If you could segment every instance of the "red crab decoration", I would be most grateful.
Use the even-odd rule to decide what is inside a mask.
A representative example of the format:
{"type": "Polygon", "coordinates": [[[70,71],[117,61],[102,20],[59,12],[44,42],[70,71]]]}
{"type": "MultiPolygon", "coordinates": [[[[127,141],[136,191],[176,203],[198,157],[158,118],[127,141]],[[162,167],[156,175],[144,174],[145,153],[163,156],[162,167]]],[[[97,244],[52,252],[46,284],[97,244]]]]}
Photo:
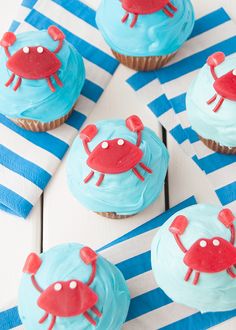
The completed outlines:
{"type": "Polygon", "coordinates": [[[208,106],[209,105],[216,101],[217,96],[219,95],[220,99],[217,103],[213,110],[215,113],[219,110],[223,103],[225,99],[231,100],[232,101],[236,101],[236,69],[232,70],[225,74],[221,77],[218,77],[215,71],[215,67],[221,64],[225,59],[225,55],[221,52],[217,52],[209,57],[207,61],[207,63],[210,67],[211,73],[215,81],[213,85],[214,88],[216,92],[215,94],[211,99],[207,101],[208,106]]]}
{"type": "Polygon", "coordinates": [[[35,276],[41,265],[42,261],[38,255],[32,252],[27,259],[23,271],[25,273],[31,274],[31,281],[36,290],[40,292],[40,295],[37,301],[38,306],[45,311],[44,315],[39,321],[40,324],[44,323],[50,314],[53,317],[47,330],[52,330],[56,322],[56,317],[72,317],[82,315],[93,325],[95,326],[96,322],[88,312],[90,309],[99,319],[103,314],[97,309],[96,304],[98,301],[98,296],[90,287],[96,275],[96,263],[98,256],[93,250],[87,247],[85,247],[80,250],[80,256],[84,263],[92,266],[92,272],[87,283],[82,282],[74,279],[67,281],[59,281],[51,284],[47,289],[43,290],[37,282],[35,276]]]}
{"type": "Polygon", "coordinates": [[[125,23],[128,19],[130,14],[133,14],[133,18],[130,27],[133,28],[137,22],[139,15],[143,15],[155,13],[156,12],[162,10],[167,16],[172,18],[177,10],[177,8],[172,4],[170,0],[120,0],[123,8],[126,12],[123,18],[122,19],[122,23],[125,23]]]}
{"type": "Polygon", "coordinates": [[[52,52],[47,48],[42,46],[30,47],[26,46],[22,48],[15,52],[12,56],[9,51],[9,47],[13,45],[16,41],[16,37],[14,33],[10,32],[6,32],[0,42],[0,45],[4,48],[6,55],[8,59],[6,63],[7,68],[12,72],[10,79],[6,82],[5,86],[8,87],[12,84],[16,76],[18,77],[17,81],[12,90],[17,91],[20,86],[22,82],[22,78],[31,80],[46,79],[48,85],[52,92],[55,92],[55,88],[51,80],[52,76],[60,87],[64,86],[63,85],[57,74],[57,73],[61,66],[61,62],[55,55],[60,51],[63,45],[63,41],[65,37],[62,31],[55,26],[50,26],[48,29],[48,33],[52,39],[59,42],[55,50],[52,52]]]}
{"type": "Polygon", "coordinates": [[[169,228],[169,230],[173,235],[179,247],[185,254],[183,261],[188,268],[184,281],[188,281],[193,271],[195,271],[195,275],[192,284],[197,285],[200,277],[200,273],[217,273],[226,270],[230,277],[236,278],[236,275],[232,269],[236,263],[236,248],[234,247],[235,239],[235,228],[233,222],[236,219],[230,209],[223,209],[218,216],[219,221],[231,231],[231,237],[229,242],[223,238],[219,237],[214,237],[210,239],[203,238],[198,240],[188,249],[182,243],[179,236],[183,234],[188,225],[188,219],[182,215],[176,217],[169,228]]]}
{"type": "Polygon", "coordinates": [[[144,128],[142,121],[138,116],[132,115],[126,121],[126,125],[129,130],[137,133],[137,140],[136,145],[124,139],[120,138],[100,142],[93,151],[90,151],[88,145],[98,133],[98,128],[94,125],[88,125],[81,131],[80,136],[85,150],[88,155],[87,164],[92,170],[84,180],[85,183],[89,182],[93,176],[95,171],[100,172],[100,176],[96,184],[99,187],[103,181],[105,174],[120,174],[132,170],[139,180],[144,181],[144,177],[141,175],[136,166],[139,165],[142,169],[151,174],[152,170],[143,163],[141,161],[143,154],[142,150],[139,148],[142,140],[142,131],[144,128]]]}

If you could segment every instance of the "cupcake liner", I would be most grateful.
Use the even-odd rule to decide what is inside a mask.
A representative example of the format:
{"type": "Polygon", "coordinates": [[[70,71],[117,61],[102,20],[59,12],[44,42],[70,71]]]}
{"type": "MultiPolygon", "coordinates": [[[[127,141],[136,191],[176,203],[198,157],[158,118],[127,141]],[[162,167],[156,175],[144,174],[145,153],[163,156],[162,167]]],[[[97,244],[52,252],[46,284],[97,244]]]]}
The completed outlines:
{"type": "Polygon", "coordinates": [[[73,111],[73,109],[71,109],[67,114],[53,121],[45,123],[35,120],[28,119],[22,118],[8,118],[12,121],[17,125],[27,130],[35,132],[43,132],[51,130],[56,128],[62,125],[69,117],[73,111]]]}
{"type": "Polygon", "coordinates": [[[136,214],[128,215],[120,215],[114,212],[94,212],[97,214],[104,217],[111,219],[124,219],[129,218],[135,215],[136,214]]]}
{"type": "Polygon", "coordinates": [[[167,55],[161,56],[156,56],[138,57],[122,55],[122,54],[116,52],[116,51],[112,50],[113,53],[117,60],[126,66],[137,71],[153,71],[158,69],[165,65],[168,62],[175,56],[176,52],[167,55]]]}
{"type": "Polygon", "coordinates": [[[203,137],[199,135],[200,140],[209,148],[216,152],[218,152],[224,154],[232,155],[236,155],[236,147],[229,147],[220,145],[220,144],[213,140],[203,138],[203,137]]]}

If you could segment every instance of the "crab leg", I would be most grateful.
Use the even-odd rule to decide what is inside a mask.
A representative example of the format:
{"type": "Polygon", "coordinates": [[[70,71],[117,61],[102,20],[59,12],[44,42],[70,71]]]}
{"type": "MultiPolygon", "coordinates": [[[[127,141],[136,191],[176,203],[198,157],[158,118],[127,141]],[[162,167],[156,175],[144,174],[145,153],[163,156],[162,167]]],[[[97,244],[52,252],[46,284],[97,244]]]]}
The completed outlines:
{"type": "Polygon", "coordinates": [[[55,92],[55,88],[52,83],[50,77],[46,78],[46,79],[49,87],[52,92],[55,92]]]}
{"type": "Polygon", "coordinates": [[[130,28],[133,28],[137,22],[138,18],[138,14],[134,14],[132,21],[130,25],[130,28]]]}
{"type": "Polygon", "coordinates": [[[166,5],[175,12],[177,11],[177,8],[170,2],[166,5]]]}
{"type": "Polygon", "coordinates": [[[54,75],[53,73],[53,76],[57,84],[61,87],[63,87],[63,84],[57,74],[56,72],[54,75]]]}
{"type": "Polygon", "coordinates": [[[52,319],[50,324],[48,330],[52,330],[56,322],[56,316],[52,316],[52,319]]]}
{"type": "Polygon", "coordinates": [[[122,23],[125,23],[127,20],[129,16],[129,14],[127,11],[126,13],[122,19],[122,23]]]}
{"type": "Polygon", "coordinates": [[[220,100],[214,109],[213,108],[213,112],[217,112],[220,108],[224,101],[224,99],[222,96],[220,100]]]}
{"type": "Polygon", "coordinates": [[[137,169],[137,168],[134,167],[132,170],[139,180],[144,181],[145,180],[143,176],[141,175],[137,169]]]}
{"type": "Polygon", "coordinates": [[[48,318],[49,314],[47,313],[44,314],[44,315],[39,321],[40,324],[44,323],[47,318],[48,318]]]}
{"type": "Polygon", "coordinates": [[[217,97],[217,94],[215,94],[211,99],[207,101],[208,106],[209,105],[215,101],[217,97]]]}
{"type": "Polygon", "coordinates": [[[9,87],[15,78],[15,74],[13,72],[10,78],[5,84],[6,87],[9,87]]]}
{"type": "Polygon", "coordinates": [[[96,321],[87,313],[89,312],[86,312],[83,314],[86,319],[93,325],[96,326],[96,321]]]}
{"type": "Polygon", "coordinates": [[[100,176],[96,184],[96,186],[100,186],[103,181],[105,175],[104,174],[100,174],[100,176]]]}
{"type": "Polygon", "coordinates": [[[88,176],[84,179],[84,183],[86,183],[90,181],[94,174],[94,171],[91,171],[88,176]]]}
{"type": "Polygon", "coordinates": [[[198,281],[199,281],[200,273],[201,272],[195,272],[195,276],[193,282],[194,285],[197,285],[198,281]]]}
{"type": "Polygon", "coordinates": [[[163,11],[167,16],[172,18],[173,16],[174,18],[174,15],[170,10],[165,7],[164,9],[163,7],[163,11]]]}
{"type": "Polygon", "coordinates": [[[187,281],[188,281],[193,271],[193,269],[189,268],[185,276],[184,280],[187,281]]]}
{"type": "Polygon", "coordinates": [[[141,168],[142,168],[147,172],[151,174],[152,172],[153,174],[153,171],[143,163],[141,161],[139,164],[141,168]]]}
{"type": "Polygon", "coordinates": [[[22,80],[22,78],[20,77],[18,77],[16,84],[13,89],[15,90],[13,91],[18,91],[16,90],[20,87],[22,80]]]}
{"type": "Polygon", "coordinates": [[[235,274],[230,267],[229,269],[228,267],[227,272],[232,278],[236,278],[236,274],[235,274]]]}
{"type": "Polygon", "coordinates": [[[91,309],[93,313],[94,313],[100,318],[102,315],[102,313],[98,310],[96,306],[93,306],[91,309]]]}

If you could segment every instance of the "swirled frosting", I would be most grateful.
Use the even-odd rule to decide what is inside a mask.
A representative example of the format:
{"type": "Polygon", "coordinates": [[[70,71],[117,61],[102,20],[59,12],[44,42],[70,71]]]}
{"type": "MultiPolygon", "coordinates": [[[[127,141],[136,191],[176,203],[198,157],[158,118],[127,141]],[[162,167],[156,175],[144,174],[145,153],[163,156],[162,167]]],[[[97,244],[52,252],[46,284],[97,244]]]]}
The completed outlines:
{"type": "Polygon", "coordinates": [[[201,273],[199,281],[197,285],[192,285],[193,275],[187,283],[184,278],[189,268],[183,263],[184,254],[177,244],[172,234],[168,229],[174,218],[178,215],[183,215],[187,217],[189,222],[188,226],[183,235],[181,235],[181,241],[188,250],[196,240],[203,238],[221,237],[229,241],[230,239],[230,230],[225,227],[218,219],[218,215],[222,208],[217,206],[212,206],[203,204],[199,204],[187,208],[178,212],[167,221],[160,229],[153,240],[151,249],[152,267],[157,283],[173,301],[195,308],[203,312],[225,311],[236,308],[236,279],[231,278],[226,271],[215,273],[201,273]]]}
{"type": "MultiPolygon", "coordinates": [[[[218,95],[216,102],[210,105],[206,103],[215,95],[216,92],[213,86],[214,80],[211,74],[209,65],[205,65],[201,70],[189,89],[186,100],[187,110],[188,117],[193,129],[204,138],[213,140],[224,146],[231,147],[236,147],[236,102],[225,99],[221,107],[217,112],[213,112],[214,107],[220,99],[218,95]]],[[[226,59],[222,64],[221,64],[214,69],[219,77],[236,68],[236,57],[226,59]]]]}
{"type": "MultiPolygon", "coordinates": [[[[91,170],[86,163],[88,155],[86,153],[80,138],[77,138],[71,148],[67,162],[67,174],[69,187],[75,197],[84,205],[89,209],[96,212],[113,212],[126,215],[135,214],[143,210],[153,202],[159,195],[163,187],[167,169],[169,156],[166,148],[154,132],[147,128],[142,131],[142,140],[140,148],[143,152],[142,162],[147,166],[152,169],[153,173],[151,175],[139,167],[140,174],[146,179],[143,181],[139,180],[132,170],[118,174],[106,174],[102,183],[99,187],[95,186],[100,174],[96,172],[91,180],[85,184],[84,180],[91,170]]],[[[105,140],[120,138],[125,139],[136,145],[137,134],[129,130],[126,126],[124,120],[107,120],[96,123],[98,130],[97,136],[88,144],[91,151],[101,142],[105,140]]]]}
{"type": "MultiPolygon", "coordinates": [[[[47,83],[46,79],[33,80],[23,79],[20,87],[16,92],[12,89],[17,79],[7,88],[4,84],[9,80],[11,73],[6,66],[7,57],[2,46],[0,52],[0,112],[8,117],[17,118],[26,118],[43,122],[49,122],[62,117],[70,111],[79,96],[85,80],[85,70],[82,58],[75,48],[64,39],[62,48],[56,56],[60,60],[62,65],[58,72],[58,75],[63,84],[63,88],[58,86],[53,77],[51,79],[56,89],[55,93],[51,91],[47,83]]],[[[19,34],[18,33],[16,42],[8,49],[12,55],[18,50],[26,46],[43,46],[52,51],[56,49],[58,42],[53,40],[49,35],[47,31],[33,31],[19,34]]]]}
{"type": "MultiPolygon", "coordinates": [[[[100,319],[96,318],[97,323],[96,327],[90,324],[86,318],[82,315],[74,317],[57,317],[55,326],[55,330],[87,330],[91,329],[102,330],[106,329],[113,330],[119,330],[124,322],[126,318],[129,306],[130,298],[128,290],[124,279],[120,271],[101,256],[99,256],[97,262],[97,269],[95,279],[90,288],[95,291],[99,298],[96,306],[103,313],[100,319]]],[[[74,243],[57,246],[42,254],[41,255],[42,263],[36,275],[36,280],[44,290],[50,285],[58,281],[67,281],[72,279],[81,281],[85,283],[88,279],[91,273],[91,266],[84,263],[79,257],[79,253],[82,245],[74,243]]],[[[37,300],[40,294],[34,287],[30,279],[30,275],[25,274],[22,279],[19,292],[19,313],[25,330],[47,330],[51,320],[51,316],[42,324],[37,323],[46,312],[37,306],[37,300]]]]}
{"type": "Polygon", "coordinates": [[[132,20],[132,13],[129,17],[126,23],[122,24],[121,20],[125,13],[120,1],[116,0],[102,0],[101,4],[97,12],[96,19],[98,27],[107,43],[111,48],[119,53],[129,56],[158,56],[170,54],[178,50],[187,39],[191,33],[194,25],[194,14],[192,5],[189,0],[173,0],[171,1],[178,9],[173,18],[168,17],[162,10],[151,14],[139,15],[136,25],[132,28],[129,27],[132,20]]]}

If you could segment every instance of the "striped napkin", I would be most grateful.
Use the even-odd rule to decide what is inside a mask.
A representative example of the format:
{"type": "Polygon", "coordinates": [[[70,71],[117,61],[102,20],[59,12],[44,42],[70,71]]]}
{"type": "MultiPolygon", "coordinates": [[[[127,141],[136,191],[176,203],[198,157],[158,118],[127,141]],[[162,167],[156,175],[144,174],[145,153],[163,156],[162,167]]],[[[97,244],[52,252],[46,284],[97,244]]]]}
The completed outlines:
{"type": "Polygon", "coordinates": [[[66,1],[62,0],[23,0],[18,20],[12,22],[11,30],[17,33],[38,29],[46,29],[53,24],[57,25],[65,34],[67,39],[82,55],[85,63],[86,71],[86,81],[80,98],[75,106],[73,114],[63,126],[46,133],[33,133],[20,128],[0,114],[0,209],[21,217],[26,218],[44,190],[60,163],[69,146],[78,133],[79,129],[96,104],[118,66],[118,62],[112,57],[108,46],[104,42],[96,26],[95,19],[95,11],[83,3],[77,0],[66,1]]]}
{"type": "Polygon", "coordinates": [[[214,152],[207,148],[199,139],[197,135],[192,129],[187,117],[185,100],[186,92],[191,82],[197,74],[199,69],[204,65],[208,56],[217,51],[222,51],[228,56],[236,52],[236,26],[224,9],[218,6],[217,6],[218,1],[210,4],[208,12],[206,12],[207,2],[196,2],[197,20],[193,31],[189,39],[171,62],[165,67],[157,71],[149,73],[137,73],[131,76],[128,80],[129,85],[133,88],[143,101],[158,118],[161,123],[171,134],[178,143],[184,150],[197,164],[205,173],[209,179],[222,205],[227,205],[236,211],[236,156],[224,155],[214,152]]]}
{"type": "MultiPolygon", "coordinates": [[[[119,268],[123,274],[127,282],[131,295],[131,302],[129,311],[126,322],[122,329],[127,330],[151,330],[162,329],[181,330],[185,329],[198,330],[206,329],[223,322],[235,316],[236,316],[236,310],[227,312],[208,313],[202,314],[196,310],[173,302],[161,289],[157,287],[151,270],[150,249],[151,242],[159,227],[175,213],[188,206],[196,204],[195,197],[190,197],[171,209],[149,221],[102,248],[97,251],[119,268]]],[[[16,306],[6,311],[0,313],[0,330],[6,330],[11,329],[21,324],[16,306]]],[[[117,329],[103,329],[106,330],[119,330],[117,329]]]]}

